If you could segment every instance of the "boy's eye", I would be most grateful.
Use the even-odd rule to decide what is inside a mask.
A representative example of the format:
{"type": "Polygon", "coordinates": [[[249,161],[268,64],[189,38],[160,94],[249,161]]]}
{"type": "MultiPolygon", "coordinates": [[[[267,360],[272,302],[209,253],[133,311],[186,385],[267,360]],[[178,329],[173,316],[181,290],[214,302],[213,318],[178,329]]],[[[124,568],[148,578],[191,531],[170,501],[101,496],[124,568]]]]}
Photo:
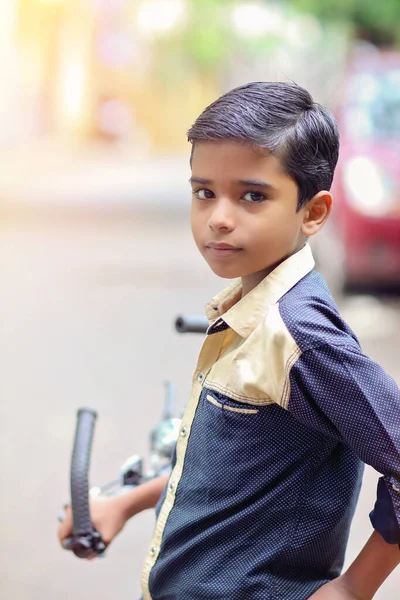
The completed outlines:
{"type": "Polygon", "coordinates": [[[199,189],[194,192],[195,195],[198,199],[203,200],[210,199],[214,197],[214,195],[212,191],[208,189],[199,189]]]}
{"type": "Polygon", "coordinates": [[[253,191],[252,192],[248,192],[242,197],[245,201],[254,203],[263,201],[266,199],[264,195],[262,193],[253,191]]]}

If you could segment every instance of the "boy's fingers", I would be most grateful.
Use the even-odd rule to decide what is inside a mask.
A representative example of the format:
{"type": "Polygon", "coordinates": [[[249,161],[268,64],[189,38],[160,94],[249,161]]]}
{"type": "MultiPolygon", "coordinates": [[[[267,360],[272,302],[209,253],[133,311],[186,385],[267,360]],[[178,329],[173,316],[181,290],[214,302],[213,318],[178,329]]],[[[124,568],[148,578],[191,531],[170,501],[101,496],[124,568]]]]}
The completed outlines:
{"type": "Polygon", "coordinates": [[[72,517],[70,509],[67,509],[66,511],[63,519],[58,527],[58,534],[61,544],[63,540],[70,535],[71,535],[72,529],[72,517]]]}

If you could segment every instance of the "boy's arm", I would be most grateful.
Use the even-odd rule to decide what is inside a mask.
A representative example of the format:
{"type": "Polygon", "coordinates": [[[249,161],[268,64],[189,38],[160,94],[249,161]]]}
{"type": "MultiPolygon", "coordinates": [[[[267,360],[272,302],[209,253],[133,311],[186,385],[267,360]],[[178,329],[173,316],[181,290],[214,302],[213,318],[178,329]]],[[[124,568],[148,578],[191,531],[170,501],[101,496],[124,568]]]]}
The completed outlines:
{"type": "Polygon", "coordinates": [[[397,545],[389,544],[385,542],[378,532],[374,531],[366,544],[358,556],[344,574],[337,579],[321,587],[316,593],[311,596],[310,600],[371,600],[374,596],[378,589],[400,562],[400,551],[397,545]]]}
{"type": "Polygon", "coordinates": [[[400,526],[400,391],[393,379],[383,371],[381,367],[364,355],[358,347],[323,345],[305,351],[292,368],[290,375],[291,390],[288,409],[298,420],[329,437],[347,445],[366,463],[383,475],[378,484],[376,504],[369,517],[376,532],[346,575],[340,577],[337,584],[353,580],[353,575],[360,579],[382,582],[399,562],[400,526]],[[380,569],[382,555],[386,556],[389,570],[380,569]],[[376,564],[376,569],[371,567],[371,563],[376,564]]]}
{"type": "Polygon", "coordinates": [[[144,510],[155,507],[168,481],[169,475],[164,475],[144,483],[130,491],[122,494],[116,497],[116,502],[125,518],[126,521],[133,516],[144,510]]]}

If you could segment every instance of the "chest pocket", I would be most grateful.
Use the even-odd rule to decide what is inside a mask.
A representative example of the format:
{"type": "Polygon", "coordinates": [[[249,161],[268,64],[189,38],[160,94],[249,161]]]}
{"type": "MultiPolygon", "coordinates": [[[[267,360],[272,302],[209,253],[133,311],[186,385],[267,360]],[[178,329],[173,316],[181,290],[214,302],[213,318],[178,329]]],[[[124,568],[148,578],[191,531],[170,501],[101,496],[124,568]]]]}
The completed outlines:
{"type": "Polygon", "coordinates": [[[206,400],[215,406],[222,410],[239,414],[251,415],[255,415],[259,412],[259,408],[250,408],[240,407],[239,403],[235,403],[233,407],[232,402],[229,404],[225,402],[221,402],[217,400],[210,394],[206,394],[206,400]]]}
{"type": "Polygon", "coordinates": [[[240,503],[244,489],[251,489],[254,485],[254,475],[262,470],[264,460],[262,447],[265,443],[265,411],[269,410],[272,406],[260,407],[255,405],[239,402],[208,388],[203,388],[193,429],[193,455],[189,455],[193,462],[193,472],[197,469],[207,474],[202,486],[207,495],[206,499],[208,503],[216,502],[218,506],[221,501],[231,503],[232,499],[240,503]]]}
{"type": "Polygon", "coordinates": [[[263,431],[262,423],[264,415],[264,411],[271,407],[266,407],[240,402],[214,390],[205,388],[202,395],[201,412],[204,427],[203,431],[208,443],[220,445],[220,451],[223,447],[223,453],[229,452],[234,448],[236,453],[245,453],[247,448],[251,447],[253,443],[257,444],[263,431]]]}

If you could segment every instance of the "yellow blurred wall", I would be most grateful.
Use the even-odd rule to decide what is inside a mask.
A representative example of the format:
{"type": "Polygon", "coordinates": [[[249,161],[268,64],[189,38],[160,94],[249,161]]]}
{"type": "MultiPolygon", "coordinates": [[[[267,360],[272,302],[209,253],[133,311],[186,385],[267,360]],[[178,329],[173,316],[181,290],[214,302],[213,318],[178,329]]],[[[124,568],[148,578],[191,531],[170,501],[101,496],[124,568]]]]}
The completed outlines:
{"type": "MultiPolygon", "coordinates": [[[[159,74],[151,46],[151,41],[138,43],[132,10],[126,10],[133,5],[127,0],[121,12],[121,25],[132,37],[132,44],[137,43],[138,50],[131,63],[118,66],[103,65],[99,59],[97,45],[104,28],[98,13],[94,11],[92,0],[18,0],[18,23],[17,30],[24,84],[27,92],[39,98],[41,130],[44,135],[84,140],[95,138],[99,133],[99,108],[103,98],[115,98],[126,106],[131,113],[133,127],[145,131],[149,149],[161,152],[174,152],[187,151],[185,132],[204,107],[219,94],[216,78],[193,72],[175,78],[176,84],[168,86],[159,74]]],[[[133,130],[132,140],[137,139],[133,130]]]]}

